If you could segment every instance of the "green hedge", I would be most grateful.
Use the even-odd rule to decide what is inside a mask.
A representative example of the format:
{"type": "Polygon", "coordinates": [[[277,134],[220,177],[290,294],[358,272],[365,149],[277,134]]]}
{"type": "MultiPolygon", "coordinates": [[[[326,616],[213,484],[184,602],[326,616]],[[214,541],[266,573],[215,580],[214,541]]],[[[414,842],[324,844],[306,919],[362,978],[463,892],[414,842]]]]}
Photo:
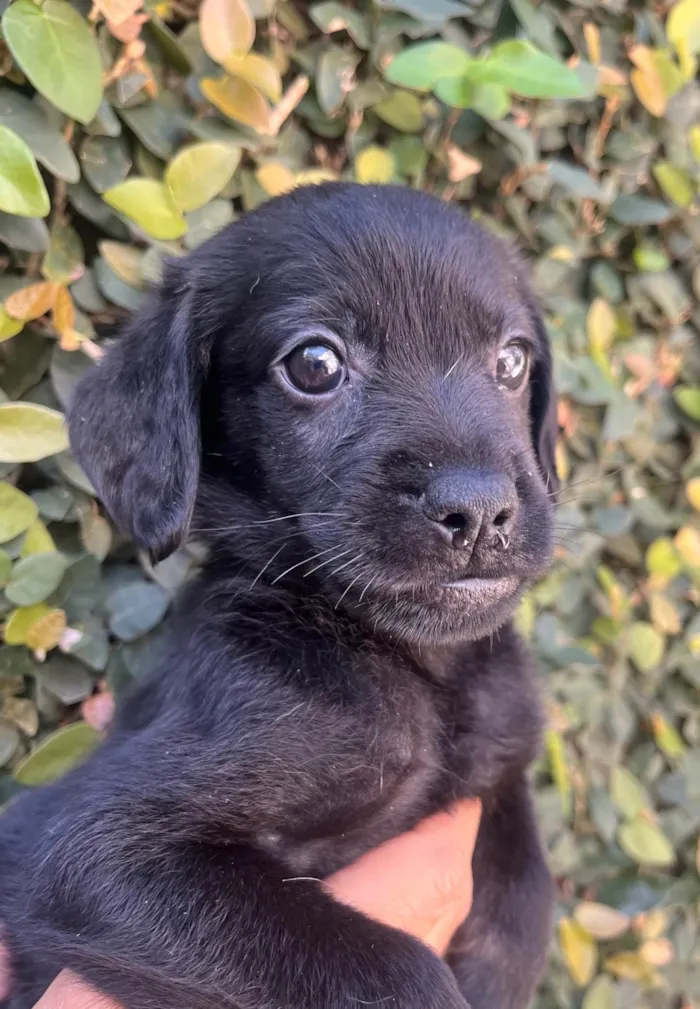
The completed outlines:
{"type": "Polygon", "coordinates": [[[523,606],[519,619],[541,660],[552,719],[537,777],[539,810],[560,892],[559,925],[540,1007],[689,1009],[700,1002],[700,891],[697,838],[700,821],[700,309],[698,182],[700,178],[700,4],[529,0],[358,0],[354,3],[269,0],[142,1],[16,0],[3,4],[0,64],[0,582],[5,645],[0,652],[0,799],[62,773],[92,747],[124,690],[154,660],[172,593],[198,561],[194,545],[152,570],[105,518],[67,448],[61,413],[79,375],[101,354],[100,339],[143,300],[166,255],[181,255],[250,207],[294,185],[328,178],[403,182],[469,207],[488,229],[515,238],[532,260],[534,281],[550,322],[560,395],[559,465],[567,483],[559,505],[557,564],[523,606]]]}

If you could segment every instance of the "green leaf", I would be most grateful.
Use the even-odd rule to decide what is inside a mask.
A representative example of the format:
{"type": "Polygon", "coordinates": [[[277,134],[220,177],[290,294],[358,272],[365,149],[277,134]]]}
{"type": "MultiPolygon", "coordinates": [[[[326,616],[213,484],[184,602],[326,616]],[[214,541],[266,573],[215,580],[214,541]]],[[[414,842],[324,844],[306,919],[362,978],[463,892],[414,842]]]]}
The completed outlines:
{"type": "Polygon", "coordinates": [[[457,46],[443,42],[424,42],[407,48],[392,60],[384,72],[386,79],[391,83],[421,91],[431,90],[441,79],[463,76],[472,62],[472,57],[457,46]]]}
{"type": "Polygon", "coordinates": [[[14,130],[26,143],[39,163],[54,175],[67,182],[76,183],[80,177],[80,168],[74,152],[62,134],[50,121],[37,102],[30,100],[13,88],[2,86],[0,90],[0,123],[14,130]]]}
{"type": "Polygon", "coordinates": [[[102,79],[103,71],[100,53],[95,39],[85,20],[66,0],[45,0],[40,6],[29,0],[16,0],[7,9],[2,19],[4,37],[15,60],[34,86],[54,105],[68,116],[86,124],[93,120],[102,99],[103,89],[102,79]]]}
{"type": "Polygon", "coordinates": [[[176,205],[184,213],[190,213],[203,207],[221,193],[230,181],[240,161],[241,149],[224,143],[203,142],[186,147],[178,153],[168,166],[165,173],[165,182],[176,205]]]}
{"type": "Polygon", "coordinates": [[[44,601],[58,588],[67,566],[67,560],[62,554],[55,552],[33,554],[20,561],[15,567],[10,581],[5,590],[6,596],[14,605],[23,607],[44,601]]]}
{"type": "Polygon", "coordinates": [[[632,820],[642,811],[650,808],[651,803],[647,791],[639,780],[626,768],[619,766],[614,766],[611,773],[610,788],[611,797],[618,808],[626,818],[632,820]]]}
{"type": "Polygon", "coordinates": [[[170,603],[170,595],[158,585],[146,582],[135,582],[117,589],[108,596],[106,603],[109,616],[109,625],[112,632],[123,641],[133,641],[158,625],[164,617],[170,603]]]}
{"type": "Polygon", "coordinates": [[[30,218],[47,216],[50,206],[48,194],[31,151],[27,145],[15,132],[4,125],[0,125],[0,210],[8,213],[30,218]]]}
{"type": "Polygon", "coordinates": [[[35,502],[27,495],[9,483],[0,480],[0,543],[5,543],[15,538],[27,530],[38,516],[38,508],[35,502]]]}
{"type": "Polygon", "coordinates": [[[613,980],[606,974],[602,974],[595,978],[587,990],[583,1000],[581,1009],[617,1009],[617,999],[613,980]]]}
{"type": "Polygon", "coordinates": [[[621,847],[629,857],[639,864],[660,867],[668,867],[676,863],[676,855],[672,844],[659,827],[642,818],[638,818],[632,822],[623,824],[618,831],[618,840],[621,847]]]}
{"type": "Polygon", "coordinates": [[[92,694],[95,682],[85,668],[74,659],[59,655],[52,655],[46,663],[42,664],[35,675],[38,683],[64,705],[73,705],[80,702],[92,694]]]}
{"type": "Polygon", "coordinates": [[[630,226],[657,225],[665,222],[672,216],[673,212],[665,203],[642,196],[623,195],[618,197],[610,207],[610,214],[620,224],[630,226]]]}
{"type": "Polygon", "coordinates": [[[695,192],[691,178],[688,172],[675,166],[667,161],[660,161],[652,166],[653,175],[664,194],[678,206],[685,208],[689,207],[693,201],[695,192]]]}
{"type": "Polygon", "coordinates": [[[673,390],[673,398],[682,411],[694,420],[700,422],[700,387],[695,387],[681,386],[673,390]]]}
{"type": "Polygon", "coordinates": [[[520,96],[534,98],[570,98],[585,97],[586,91],[579,77],[563,63],[538,50],[528,42],[514,40],[501,43],[484,59],[473,61],[468,68],[467,75],[473,83],[494,83],[520,96]]]}
{"type": "Polygon", "coordinates": [[[84,761],[100,742],[101,734],[84,722],[78,722],[57,730],[44,738],[38,746],[15,767],[14,778],[25,786],[36,786],[48,784],[60,778],[69,771],[84,761]]]}
{"type": "Polygon", "coordinates": [[[628,634],[628,644],[630,656],[640,672],[649,672],[656,668],[662,660],[665,648],[665,639],[651,624],[641,621],[631,625],[628,634]]]}
{"type": "Polygon", "coordinates": [[[159,240],[172,240],[180,237],[187,232],[187,224],[166,186],[156,180],[144,178],[131,178],[104,193],[104,199],[107,204],[131,220],[148,235],[159,240]]]}
{"type": "Polygon", "coordinates": [[[593,199],[599,201],[603,199],[603,193],[599,184],[585,169],[574,166],[561,161],[550,161],[547,167],[548,174],[552,181],[564,188],[574,195],[582,199],[593,199]]]}
{"type": "Polygon", "coordinates": [[[94,190],[98,193],[103,193],[124,181],[130,171],[132,162],[129,149],[124,139],[108,137],[94,136],[85,138],[80,149],[80,162],[86,177],[94,190]]]}
{"type": "Polygon", "coordinates": [[[421,102],[416,95],[407,91],[397,90],[373,107],[375,113],[387,124],[404,133],[416,133],[423,127],[423,115],[421,102]]]}
{"type": "Polygon", "coordinates": [[[18,402],[0,404],[0,462],[10,462],[14,463],[35,462],[68,449],[68,437],[63,415],[56,410],[30,403],[18,402]]]}

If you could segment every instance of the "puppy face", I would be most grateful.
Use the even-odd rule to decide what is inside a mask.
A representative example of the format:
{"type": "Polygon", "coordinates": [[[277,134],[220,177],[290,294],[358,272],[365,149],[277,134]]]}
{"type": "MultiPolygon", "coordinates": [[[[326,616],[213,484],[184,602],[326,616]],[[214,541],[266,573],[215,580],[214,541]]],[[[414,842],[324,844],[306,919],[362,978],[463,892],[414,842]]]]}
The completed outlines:
{"type": "Polygon", "coordinates": [[[427,645],[483,637],[509,618],[524,586],[544,571],[551,551],[556,423],[549,350],[542,322],[512,253],[455,210],[430,197],[403,188],[332,185],[302,189],[264,205],[224,231],[186,260],[173,263],[159,297],[78,388],[70,419],[74,451],[116,520],[157,558],[168,554],[191,528],[246,583],[322,596],[384,633],[427,645]]]}

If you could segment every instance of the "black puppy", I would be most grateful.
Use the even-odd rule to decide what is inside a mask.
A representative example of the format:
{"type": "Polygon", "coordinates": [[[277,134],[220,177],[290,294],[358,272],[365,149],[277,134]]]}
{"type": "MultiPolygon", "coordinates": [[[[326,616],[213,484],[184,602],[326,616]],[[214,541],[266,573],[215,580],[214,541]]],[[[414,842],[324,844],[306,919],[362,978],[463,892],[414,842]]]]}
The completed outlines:
{"type": "Polygon", "coordinates": [[[211,547],[203,571],[180,600],[168,659],[133,691],[107,741],[86,764],[55,785],[20,797],[0,819],[0,918],[6,922],[15,984],[10,1006],[26,1008],[61,967],[69,967],[131,1009],[352,1009],[367,1005],[421,1009],[523,1009],[544,964],[552,889],[538,841],[524,773],[538,746],[540,715],[524,648],[509,622],[523,588],[545,570],[551,550],[555,419],[549,347],[541,320],[514,255],[455,210],[407,188],[331,185],[300,190],[265,204],[168,269],[160,294],[78,388],[70,418],[73,449],[115,520],[157,559],[167,556],[190,530],[211,547]],[[475,860],[475,902],[444,963],[418,942],[334,901],[311,877],[323,877],[459,797],[477,795],[485,801],[475,860]]]}

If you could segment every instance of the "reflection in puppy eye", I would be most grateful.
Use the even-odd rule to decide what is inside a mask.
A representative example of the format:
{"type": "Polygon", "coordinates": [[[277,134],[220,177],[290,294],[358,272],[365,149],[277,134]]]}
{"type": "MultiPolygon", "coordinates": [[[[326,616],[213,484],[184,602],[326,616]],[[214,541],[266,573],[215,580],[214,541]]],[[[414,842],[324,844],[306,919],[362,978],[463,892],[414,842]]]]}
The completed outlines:
{"type": "Polygon", "coordinates": [[[529,351],[525,344],[518,341],[513,341],[504,347],[499,354],[496,369],[496,379],[500,386],[511,391],[519,388],[522,384],[528,371],[529,357],[529,351]]]}
{"type": "Polygon", "coordinates": [[[289,354],[285,360],[285,369],[290,382],[301,392],[312,395],[326,394],[335,390],[340,386],[345,376],[345,367],[335,350],[327,344],[308,344],[297,348],[289,354]]]}

